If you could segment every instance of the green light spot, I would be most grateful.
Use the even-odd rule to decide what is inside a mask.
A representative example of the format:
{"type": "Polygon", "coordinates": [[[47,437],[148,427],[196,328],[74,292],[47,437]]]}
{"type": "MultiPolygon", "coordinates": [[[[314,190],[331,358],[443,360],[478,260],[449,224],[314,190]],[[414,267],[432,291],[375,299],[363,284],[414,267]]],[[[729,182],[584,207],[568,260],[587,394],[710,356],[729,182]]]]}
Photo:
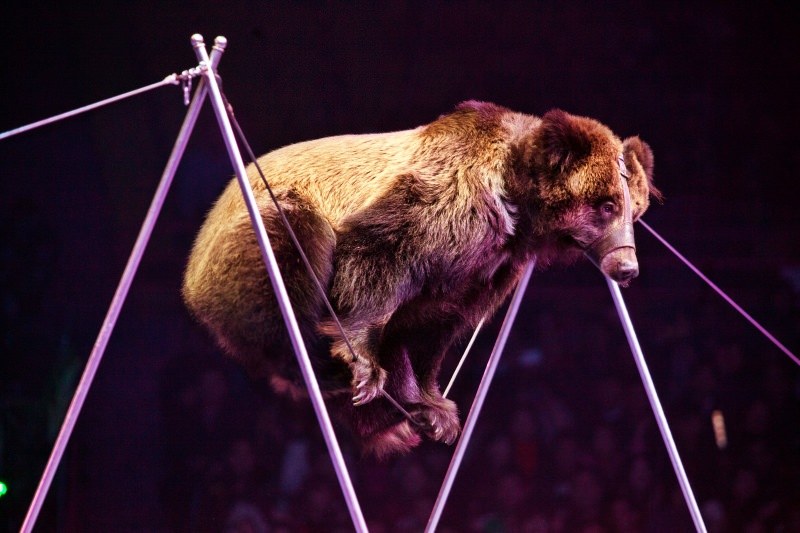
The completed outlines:
{"type": "Polygon", "coordinates": [[[2,498],[8,491],[8,487],[6,483],[5,482],[0,480],[0,498],[2,498]]]}

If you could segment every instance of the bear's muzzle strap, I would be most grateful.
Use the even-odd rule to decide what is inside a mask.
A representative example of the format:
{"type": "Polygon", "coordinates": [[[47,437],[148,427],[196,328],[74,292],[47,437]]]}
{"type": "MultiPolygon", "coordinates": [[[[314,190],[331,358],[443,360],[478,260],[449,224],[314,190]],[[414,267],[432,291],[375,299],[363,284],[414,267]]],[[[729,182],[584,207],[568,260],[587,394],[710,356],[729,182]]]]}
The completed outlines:
{"type": "Polygon", "coordinates": [[[618,157],[620,180],[623,192],[623,215],[622,220],[611,226],[596,240],[586,247],[585,253],[593,263],[599,266],[605,256],[615,250],[622,248],[631,248],[635,251],[635,244],[632,217],[632,212],[629,188],[627,181],[630,176],[626,167],[622,153],[618,157]]]}

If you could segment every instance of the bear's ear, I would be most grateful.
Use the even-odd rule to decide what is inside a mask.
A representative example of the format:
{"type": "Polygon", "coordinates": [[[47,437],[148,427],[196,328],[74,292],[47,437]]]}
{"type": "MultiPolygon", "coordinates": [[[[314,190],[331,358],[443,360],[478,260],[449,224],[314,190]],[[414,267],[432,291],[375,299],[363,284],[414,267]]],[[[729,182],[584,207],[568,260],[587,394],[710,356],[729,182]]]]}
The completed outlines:
{"type": "Polygon", "coordinates": [[[535,135],[535,144],[538,148],[534,154],[534,164],[541,169],[552,171],[561,174],[568,173],[577,164],[589,156],[592,150],[592,139],[584,124],[560,109],[554,109],[542,115],[542,121],[535,135]]]}
{"type": "Polygon", "coordinates": [[[646,178],[650,195],[660,203],[663,199],[663,195],[655,186],[653,182],[654,156],[649,145],[636,136],[626,138],[623,142],[623,152],[626,163],[631,169],[636,169],[637,163],[646,178]]]}

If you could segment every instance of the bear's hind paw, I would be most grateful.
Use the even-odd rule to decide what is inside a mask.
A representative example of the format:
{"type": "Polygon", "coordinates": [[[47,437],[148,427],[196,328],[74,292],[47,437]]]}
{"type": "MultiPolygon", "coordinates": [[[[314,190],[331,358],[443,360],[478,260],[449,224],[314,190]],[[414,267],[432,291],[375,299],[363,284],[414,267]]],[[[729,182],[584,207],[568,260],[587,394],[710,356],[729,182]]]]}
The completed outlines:
{"type": "Polygon", "coordinates": [[[425,405],[413,415],[415,419],[420,425],[420,430],[424,432],[426,436],[433,440],[441,442],[448,445],[452,445],[456,440],[460,431],[460,424],[456,410],[454,405],[444,404],[440,406],[425,405]]]}

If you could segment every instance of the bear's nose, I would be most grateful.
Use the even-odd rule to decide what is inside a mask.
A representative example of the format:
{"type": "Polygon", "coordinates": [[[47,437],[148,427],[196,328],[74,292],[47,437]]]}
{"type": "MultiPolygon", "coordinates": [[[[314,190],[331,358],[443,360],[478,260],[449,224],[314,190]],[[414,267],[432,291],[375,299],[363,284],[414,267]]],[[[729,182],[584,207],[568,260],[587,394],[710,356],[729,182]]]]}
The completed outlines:
{"type": "Polygon", "coordinates": [[[625,260],[620,262],[614,276],[616,282],[627,282],[637,277],[639,273],[638,264],[636,261],[625,260]]]}

